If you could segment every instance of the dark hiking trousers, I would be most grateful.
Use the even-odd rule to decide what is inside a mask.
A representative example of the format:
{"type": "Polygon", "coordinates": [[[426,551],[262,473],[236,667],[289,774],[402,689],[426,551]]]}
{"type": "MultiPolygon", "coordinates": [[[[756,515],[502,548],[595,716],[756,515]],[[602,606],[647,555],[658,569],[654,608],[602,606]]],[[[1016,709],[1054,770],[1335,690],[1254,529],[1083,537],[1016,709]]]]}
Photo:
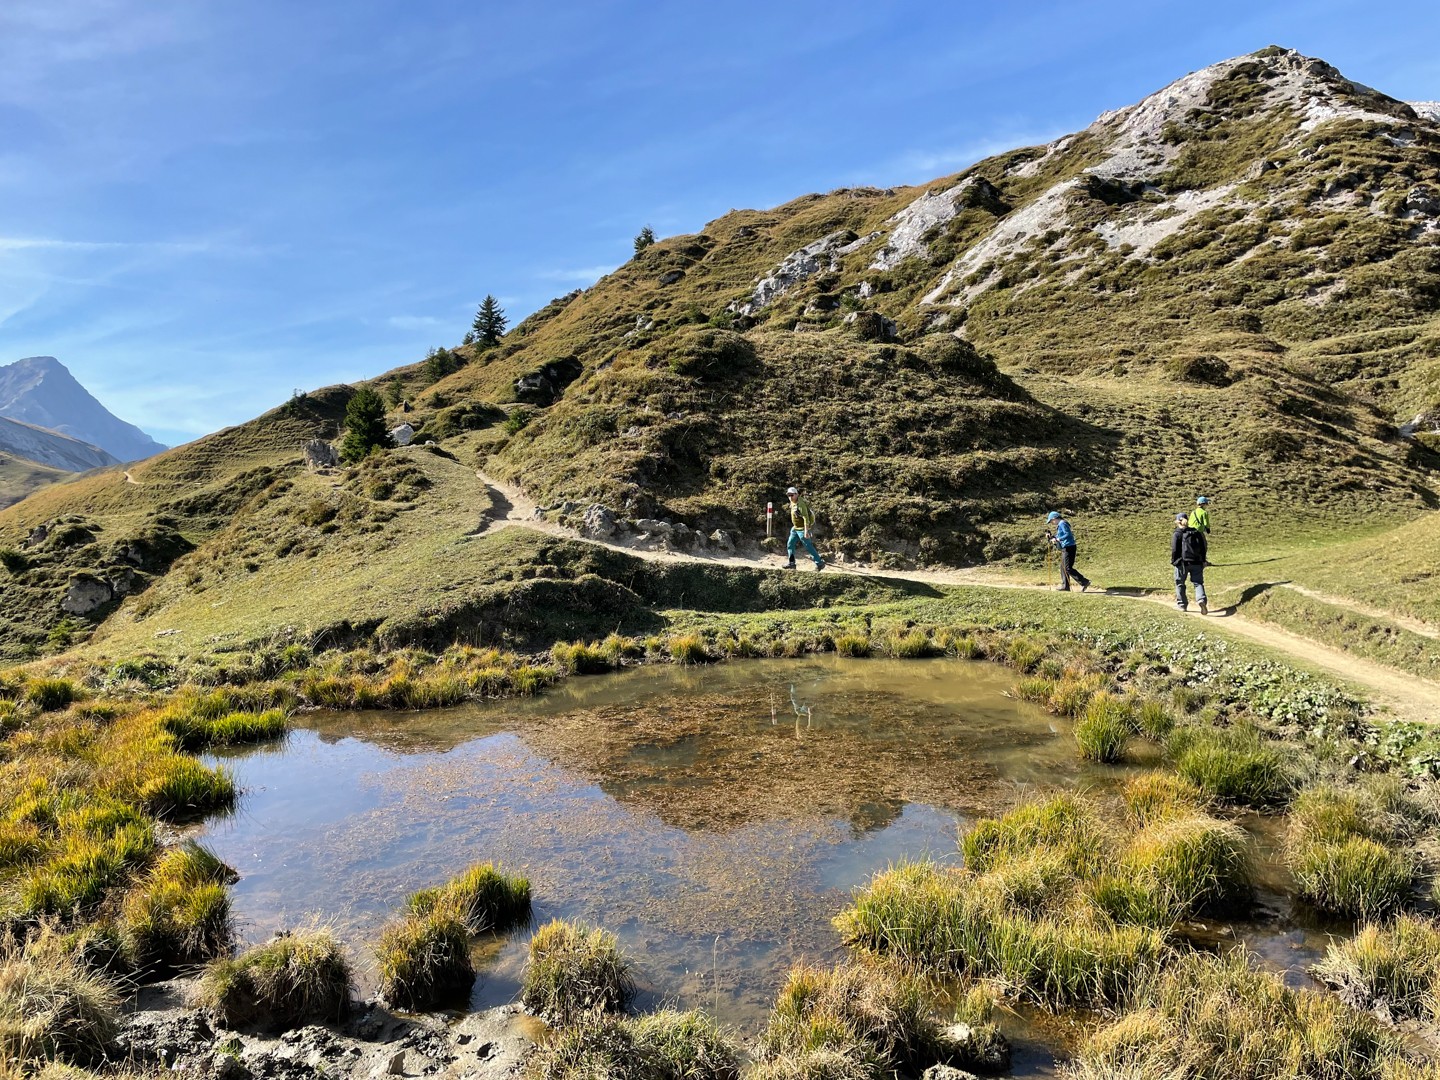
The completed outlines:
{"type": "Polygon", "coordinates": [[[1176,603],[1182,609],[1187,608],[1186,583],[1187,578],[1194,583],[1196,599],[1201,604],[1208,603],[1204,585],[1204,563],[1182,562],[1175,565],[1176,603]]]}
{"type": "Polygon", "coordinates": [[[1077,550],[1075,545],[1062,547],[1060,563],[1061,583],[1061,589],[1069,589],[1072,577],[1083,587],[1088,588],[1091,581],[1076,569],[1074,565],[1077,550]]]}

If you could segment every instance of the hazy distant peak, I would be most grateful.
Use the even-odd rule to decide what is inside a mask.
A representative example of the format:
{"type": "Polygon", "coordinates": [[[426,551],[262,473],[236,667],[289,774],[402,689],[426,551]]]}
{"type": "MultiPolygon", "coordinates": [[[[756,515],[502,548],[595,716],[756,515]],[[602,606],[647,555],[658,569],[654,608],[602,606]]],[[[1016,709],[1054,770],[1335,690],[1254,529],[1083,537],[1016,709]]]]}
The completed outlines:
{"type": "Polygon", "coordinates": [[[0,368],[0,416],[59,433],[100,448],[120,461],[134,461],[152,456],[166,448],[138,428],[114,416],[80,384],[59,360],[50,356],[31,356],[0,368]]]}

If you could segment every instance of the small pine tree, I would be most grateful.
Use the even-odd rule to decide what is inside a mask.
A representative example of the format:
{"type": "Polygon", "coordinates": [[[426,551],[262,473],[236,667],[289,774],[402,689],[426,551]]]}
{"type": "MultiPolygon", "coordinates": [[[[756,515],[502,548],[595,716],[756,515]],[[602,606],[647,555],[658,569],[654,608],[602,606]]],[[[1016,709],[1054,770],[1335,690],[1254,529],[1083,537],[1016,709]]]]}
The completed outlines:
{"type": "Polygon", "coordinates": [[[345,434],[341,444],[340,455],[342,460],[348,463],[357,462],[375,450],[393,448],[393,442],[386,427],[384,403],[379,394],[369,387],[362,387],[352,397],[346,407],[345,434]]]}
{"type": "Polygon", "coordinates": [[[507,321],[503,312],[493,295],[486,295],[478,311],[473,324],[473,331],[478,342],[484,346],[492,346],[498,343],[506,329],[507,321]]]}
{"type": "Polygon", "coordinates": [[[642,252],[647,248],[656,242],[656,237],[652,228],[647,224],[634,239],[634,254],[638,256],[642,252]]]}
{"type": "Polygon", "coordinates": [[[430,351],[424,365],[424,373],[428,383],[432,384],[437,382],[457,370],[459,365],[456,356],[444,347],[430,351]]]}
{"type": "Polygon", "coordinates": [[[398,407],[404,399],[404,385],[402,380],[397,376],[392,379],[387,389],[386,400],[390,407],[398,407]]]}
{"type": "Polygon", "coordinates": [[[475,332],[473,330],[467,330],[462,340],[462,345],[467,346],[473,345],[476,340],[475,332]]]}

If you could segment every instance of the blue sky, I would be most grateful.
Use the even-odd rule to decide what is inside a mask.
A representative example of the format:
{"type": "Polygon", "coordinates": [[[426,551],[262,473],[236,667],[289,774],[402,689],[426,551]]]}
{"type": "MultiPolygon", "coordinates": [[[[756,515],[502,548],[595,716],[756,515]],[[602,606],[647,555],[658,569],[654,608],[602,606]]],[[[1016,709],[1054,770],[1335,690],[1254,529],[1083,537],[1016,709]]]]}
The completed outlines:
{"type": "Polygon", "coordinates": [[[5,0],[0,6],[0,363],[35,354],[55,354],[116,413],[172,444],[248,418],[305,388],[369,376],[459,340],[484,293],[499,295],[514,319],[625,261],[634,234],[647,222],[661,235],[693,231],[733,207],[761,207],[844,185],[922,183],[1004,148],[1052,139],[1208,63],[1277,42],[1330,60],[1350,77],[1407,100],[1440,98],[1440,7],[1431,3],[977,3],[843,2],[622,3],[605,0],[499,4],[459,0],[5,0]]]}

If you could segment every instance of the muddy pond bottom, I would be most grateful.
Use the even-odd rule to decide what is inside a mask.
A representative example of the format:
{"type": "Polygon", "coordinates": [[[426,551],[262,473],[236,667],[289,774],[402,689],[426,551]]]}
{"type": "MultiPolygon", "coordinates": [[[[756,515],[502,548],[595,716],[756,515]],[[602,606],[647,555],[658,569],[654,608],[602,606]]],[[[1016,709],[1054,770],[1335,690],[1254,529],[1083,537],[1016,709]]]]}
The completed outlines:
{"type": "MultiPolygon", "coordinates": [[[[644,1007],[660,1003],[706,1008],[749,1032],[758,1029],[788,968],[799,959],[828,962],[842,953],[830,920],[873,873],[906,858],[954,859],[961,825],[1009,806],[1023,788],[1106,783],[1113,771],[1079,763],[1067,723],[1006,695],[1014,675],[979,662],[852,660],[833,658],[656,668],[570,680],[543,698],[414,714],[319,714],[304,716],[282,744],[217,758],[233,769],[244,794],[237,814],[208,824],[199,838],[241,873],[232,894],[238,927],[249,942],[312,920],[329,924],[345,940],[364,985],[373,985],[369,944],[411,891],[441,883],[471,863],[489,859],[532,880],[537,923],[558,916],[614,930],[636,965],[644,1007]]],[[[473,1004],[486,1007],[516,998],[529,934],[523,930],[484,947],[473,1004]]]]}

